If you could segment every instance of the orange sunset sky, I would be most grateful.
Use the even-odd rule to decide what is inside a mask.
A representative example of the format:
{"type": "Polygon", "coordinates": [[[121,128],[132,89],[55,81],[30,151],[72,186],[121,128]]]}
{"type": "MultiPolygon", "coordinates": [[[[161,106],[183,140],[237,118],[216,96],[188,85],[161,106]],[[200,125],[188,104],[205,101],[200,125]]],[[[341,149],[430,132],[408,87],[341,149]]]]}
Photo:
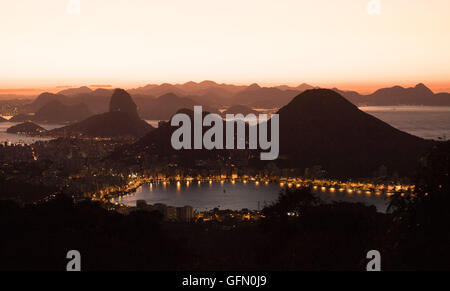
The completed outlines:
{"type": "Polygon", "coordinates": [[[35,89],[101,84],[130,88],[152,83],[182,83],[188,81],[214,80],[221,83],[248,84],[256,82],[262,85],[298,85],[303,82],[324,87],[336,87],[368,92],[380,87],[396,85],[410,86],[422,82],[436,91],[450,91],[450,0],[381,0],[380,15],[370,15],[366,7],[371,0],[131,0],[80,0],[80,13],[68,13],[67,6],[71,0],[1,0],[0,5],[0,93],[33,94],[35,89]]]}

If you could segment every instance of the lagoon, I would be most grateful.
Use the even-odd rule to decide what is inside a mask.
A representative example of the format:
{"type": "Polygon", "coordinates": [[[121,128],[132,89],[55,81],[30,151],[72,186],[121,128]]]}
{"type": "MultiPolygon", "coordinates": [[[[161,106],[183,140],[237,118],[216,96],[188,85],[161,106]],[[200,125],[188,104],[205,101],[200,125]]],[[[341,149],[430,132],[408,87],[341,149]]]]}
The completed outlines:
{"type": "MultiPolygon", "coordinates": [[[[236,210],[240,210],[246,208],[252,210],[261,210],[264,206],[276,201],[279,193],[282,188],[280,184],[270,183],[257,183],[253,181],[249,181],[248,183],[238,182],[233,183],[228,181],[220,182],[215,181],[211,183],[207,182],[189,182],[173,182],[165,184],[160,182],[142,185],[133,193],[118,198],[114,198],[113,202],[118,202],[130,206],[136,206],[136,200],[144,200],[149,204],[161,203],[166,205],[180,207],[188,205],[193,207],[196,211],[206,211],[214,208],[236,210]]],[[[388,199],[383,194],[379,195],[372,194],[342,191],[318,188],[315,192],[326,202],[340,201],[351,202],[359,202],[369,205],[375,205],[380,212],[386,212],[388,199]]]]}

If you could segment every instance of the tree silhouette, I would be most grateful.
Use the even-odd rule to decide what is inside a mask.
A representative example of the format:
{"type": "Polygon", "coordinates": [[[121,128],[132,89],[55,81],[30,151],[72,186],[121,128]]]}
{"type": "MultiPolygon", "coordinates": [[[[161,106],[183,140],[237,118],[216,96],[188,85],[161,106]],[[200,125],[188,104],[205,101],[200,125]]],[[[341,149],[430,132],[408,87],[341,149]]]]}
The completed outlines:
{"type": "Polygon", "coordinates": [[[290,216],[299,217],[305,212],[312,207],[322,203],[321,199],[311,192],[310,188],[302,188],[296,189],[284,188],[280,193],[278,198],[275,202],[268,206],[263,209],[263,212],[267,218],[271,218],[286,219],[290,216]]]}
{"type": "Polygon", "coordinates": [[[421,166],[415,182],[416,187],[414,193],[397,194],[392,197],[389,208],[393,215],[393,225],[390,231],[393,237],[393,264],[403,269],[412,269],[416,270],[423,269],[449,269],[450,252],[449,248],[450,242],[450,212],[447,208],[450,204],[449,174],[450,170],[450,142],[441,142],[433,147],[421,160],[421,166]]]}

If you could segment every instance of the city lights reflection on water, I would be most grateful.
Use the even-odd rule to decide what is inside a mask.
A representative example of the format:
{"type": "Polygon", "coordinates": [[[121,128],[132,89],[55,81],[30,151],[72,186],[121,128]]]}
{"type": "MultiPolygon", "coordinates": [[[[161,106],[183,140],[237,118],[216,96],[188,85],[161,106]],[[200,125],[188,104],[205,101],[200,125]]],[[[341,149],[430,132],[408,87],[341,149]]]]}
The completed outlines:
{"type": "MultiPolygon", "coordinates": [[[[257,180],[251,183],[247,180],[242,180],[238,181],[234,180],[225,180],[219,181],[207,180],[207,183],[201,183],[201,181],[197,181],[197,187],[190,187],[190,182],[183,183],[179,182],[172,184],[168,182],[156,182],[142,185],[133,193],[128,196],[119,197],[121,203],[131,206],[135,206],[137,200],[146,200],[148,204],[162,203],[168,205],[179,207],[189,205],[200,211],[208,210],[218,207],[222,209],[240,210],[246,208],[254,210],[258,210],[258,205],[261,208],[275,201],[278,197],[279,191],[285,187],[293,188],[298,188],[302,185],[298,183],[272,183],[265,181],[261,186],[261,181],[257,180]]],[[[359,202],[369,205],[373,205],[377,207],[378,211],[385,212],[387,208],[387,202],[386,198],[391,193],[386,193],[364,190],[365,191],[340,188],[338,192],[335,187],[314,186],[312,190],[325,202],[339,201],[352,202],[359,202]],[[359,195],[353,195],[354,192],[359,193],[359,195]]]]}

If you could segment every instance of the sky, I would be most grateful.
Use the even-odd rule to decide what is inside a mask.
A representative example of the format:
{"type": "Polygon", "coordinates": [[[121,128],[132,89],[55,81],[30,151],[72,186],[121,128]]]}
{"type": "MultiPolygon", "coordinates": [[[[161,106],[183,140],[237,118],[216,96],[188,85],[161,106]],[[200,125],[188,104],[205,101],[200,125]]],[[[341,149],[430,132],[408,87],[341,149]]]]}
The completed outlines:
{"type": "Polygon", "coordinates": [[[450,89],[450,1],[444,0],[188,0],[0,0],[0,86],[2,90],[102,84],[130,88],[152,83],[180,83],[191,81],[213,80],[221,83],[275,85],[298,85],[304,82],[319,86],[368,91],[384,86],[397,85],[411,86],[421,81],[435,90],[450,89]],[[381,2],[380,10],[367,9],[370,1],[381,2]],[[70,1],[80,1],[79,14],[76,5],[67,7],[70,1]]]}

